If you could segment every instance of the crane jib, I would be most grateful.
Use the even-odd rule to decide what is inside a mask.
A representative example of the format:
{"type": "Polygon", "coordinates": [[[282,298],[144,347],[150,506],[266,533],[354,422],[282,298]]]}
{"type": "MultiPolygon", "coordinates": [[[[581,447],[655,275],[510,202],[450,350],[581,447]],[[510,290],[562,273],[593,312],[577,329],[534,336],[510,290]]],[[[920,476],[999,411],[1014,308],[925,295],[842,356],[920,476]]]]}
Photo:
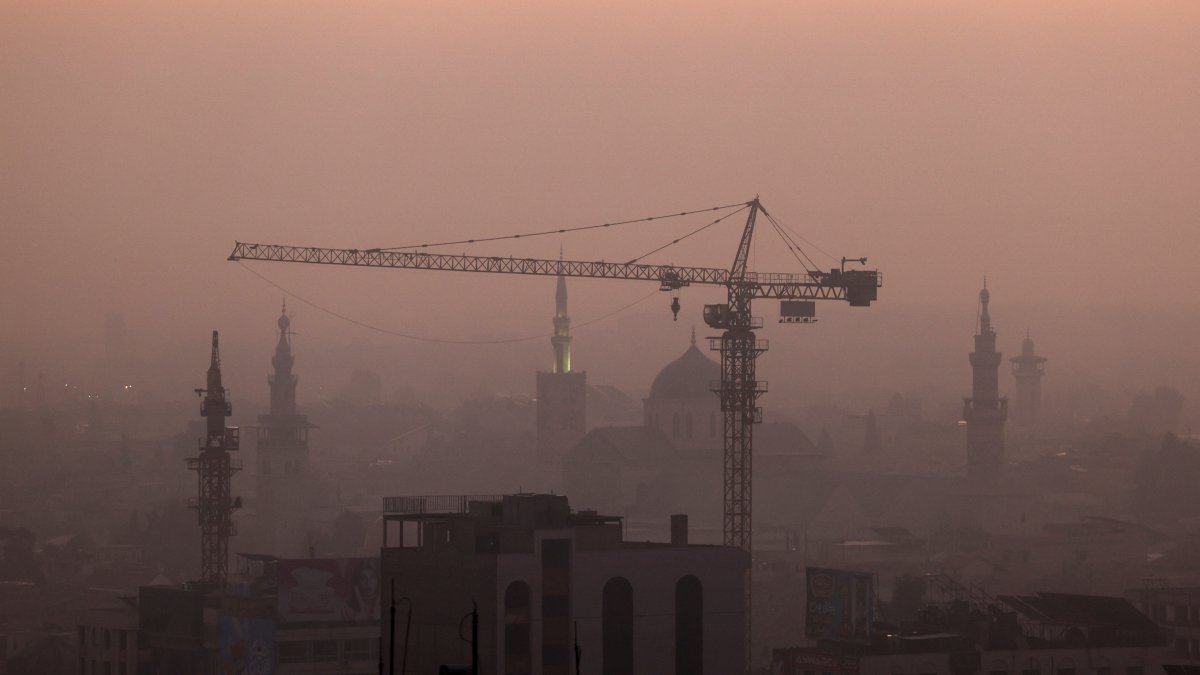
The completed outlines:
{"type": "MultiPolygon", "coordinates": [[[[412,269],[639,280],[659,282],[665,290],[694,284],[730,286],[730,271],[717,268],[506,257],[433,254],[418,252],[323,248],[237,242],[228,259],[232,261],[251,260],[406,269],[412,269]]],[[[847,300],[853,305],[868,304],[876,298],[876,290],[883,280],[877,271],[861,270],[800,273],[745,273],[734,283],[749,289],[755,298],[847,300]]]]}

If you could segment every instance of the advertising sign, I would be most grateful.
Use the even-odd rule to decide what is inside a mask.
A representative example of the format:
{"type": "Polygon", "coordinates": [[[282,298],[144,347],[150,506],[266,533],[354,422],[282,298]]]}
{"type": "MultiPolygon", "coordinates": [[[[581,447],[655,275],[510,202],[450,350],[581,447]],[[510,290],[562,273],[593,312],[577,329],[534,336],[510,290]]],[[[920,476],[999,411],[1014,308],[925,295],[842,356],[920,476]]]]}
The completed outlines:
{"type": "Polygon", "coordinates": [[[833,654],[814,649],[804,648],[773,649],[771,675],[802,675],[806,673],[827,673],[837,675],[857,675],[859,671],[858,656],[833,654]]]}
{"type": "Polygon", "coordinates": [[[380,616],[380,575],[379,560],[374,558],[352,558],[348,559],[298,559],[280,560],[277,565],[278,597],[278,619],[283,622],[361,622],[378,621],[380,616]]]}
{"type": "Polygon", "coordinates": [[[872,574],[842,570],[808,567],[806,577],[807,604],[806,609],[806,637],[811,639],[848,642],[869,642],[871,638],[871,626],[874,616],[874,587],[872,574]]]}
{"type": "Polygon", "coordinates": [[[219,655],[219,675],[274,675],[274,621],[263,619],[250,619],[222,616],[219,621],[220,654],[219,655]]]}

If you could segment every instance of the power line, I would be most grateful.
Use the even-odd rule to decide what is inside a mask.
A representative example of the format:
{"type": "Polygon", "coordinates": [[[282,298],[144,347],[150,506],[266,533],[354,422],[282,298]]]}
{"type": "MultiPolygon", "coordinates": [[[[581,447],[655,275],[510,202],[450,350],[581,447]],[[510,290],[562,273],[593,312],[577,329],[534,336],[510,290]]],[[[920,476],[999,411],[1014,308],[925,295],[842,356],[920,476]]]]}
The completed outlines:
{"type": "MultiPolygon", "coordinates": [[[[543,333],[531,336],[490,340],[467,340],[427,337],[398,332],[370,324],[339,313],[295,293],[249,267],[241,261],[236,261],[239,266],[278,290],[297,300],[331,316],[366,329],[396,337],[415,341],[445,344],[472,345],[509,344],[537,340],[552,336],[552,333],[543,333]]],[[[595,324],[633,307],[658,293],[658,289],[610,312],[577,324],[573,327],[577,330],[595,324]]]]}
{"type": "Polygon", "coordinates": [[[556,234],[572,233],[581,231],[606,228],[623,225],[691,215],[698,213],[717,211],[746,205],[744,202],[688,211],[592,225],[554,229],[517,234],[420,244],[369,249],[367,251],[387,251],[420,248],[427,248],[463,244],[470,244],[513,239],[528,238],[556,234]]]}

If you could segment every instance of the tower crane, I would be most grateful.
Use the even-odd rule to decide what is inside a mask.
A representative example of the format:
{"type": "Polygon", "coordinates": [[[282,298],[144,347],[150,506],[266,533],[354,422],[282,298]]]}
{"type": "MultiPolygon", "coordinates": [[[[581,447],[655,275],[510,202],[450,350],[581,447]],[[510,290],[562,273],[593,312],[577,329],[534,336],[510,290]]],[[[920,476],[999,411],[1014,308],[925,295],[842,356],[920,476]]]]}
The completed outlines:
{"type": "MultiPolygon", "coordinates": [[[[852,306],[869,306],[876,298],[883,279],[877,270],[845,269],[849,261],[865,264],[866,258],[843,259],[840,267],[826,271],[809,269],[804,273],[755,273],[747,269],[757,217],[761,212],[778,228],[757,197],[741,205],[749,214],[732,264],[728,269],[704,267],[642,264],[635,260],[624,263],[488,256],[432,254],[421,251],[376,248],[360,249],[306,247],[236,242],[229,261],[252,260],[349,266],[652,281],[659,283],[659,289],[673,294],[671,309],[678,316],[678,289],[695,284],[725,287],[726,303],[704,305],[703,316],[706,325],[722,333],[709,339],[710,348],[720,353],[721,380],[712,384],[719,397],[723,416],[723,543],[752,552],[752,503],[751,494],[753,425],[763,420],[757,398],[767,391],[767,382],[756,379],[756,359],[769,348],[767,341],[756,338],[755,330],[762,327],[762,321],[751,313],[754,299],[780,299],[780,323],[808,323],[815,320],[815,300],[841,300],[852,306]]],[[[750,577],[748,568],[745,589],[746,649],[750,649],[750,577]]]]}
{"type": "Polygon", "coordinates": [[[756,338],[755,330],[762,327],[762,320],[751,315],[752,304],[755,299],[780,299],[781,323],[806,323],[813,320],[816,300],[841,300],[852,306],[869,306],[876,298],[883,279],[877,270],[845,269],[846,261],[865,263],[866,258],[844,259],[840,268],[802,273],[755,273],[746,269],[758,213],[769,216],[757,197],[746,203],[748,217],[732,264],[728,269],[686,266],[469,255],[451,255],[388,249],[323,248],[237,242],[227,260],[269,261],[350,266],[653,281],[659,283],[660,290],[670,292],[695,284],[726,287],[726,303],[705,305],[702,318],[709,327],[722,331],[719,337],[710,338],[710,347],[721,355],[721,380],[712,385],[719,397],[723,414],[724,486],[724,544],[752,550],[751,479],[753,425],[762,421],[757,399],[767,390],[766,382],[756,379],[756,358],[768,349],[767,341],[756,338]]]}

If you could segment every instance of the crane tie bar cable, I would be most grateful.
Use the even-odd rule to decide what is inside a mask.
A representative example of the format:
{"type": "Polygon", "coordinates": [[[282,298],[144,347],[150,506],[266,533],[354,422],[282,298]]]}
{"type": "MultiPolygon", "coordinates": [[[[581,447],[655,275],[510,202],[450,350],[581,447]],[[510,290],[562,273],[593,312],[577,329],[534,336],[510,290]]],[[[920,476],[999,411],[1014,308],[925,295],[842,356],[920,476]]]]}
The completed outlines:
{"type": "Polygon", "coordinates": [[[749,203],[740,208],[704,225],[686,234],[652,250],[629,260],[626,264],[634,264],[649,256],[654,254],[680,242],[722,221],[739,213],[749,207],[749,203]]]}
{"type": "MultiPolygon", "coordinates": [[[[497,345],[518,343],[544,339],[553,336],[553,333],[541,333],[529,336],[483,340],[440,338],[403,333],[373,325],[335,311],[315,302],[288,289],[240,261],[234,261],[245,270],[271,286],[291,297],[317,310],[335,318],[366,329],[395,337],[421,342],[460,345],[497,345]]],[[[649,293],[606,313],[576,324],[572,327],[577,330],[598,323],[627,310],[658,294],[658,288],[649,293]]]]}
{"type": "Polygon", "coordinates": [[[593,225],[554,229],[502,236],[484,237],[442,242],[367,249],[368,252],[381,251],[391,251],[409,249],[438,247],[451,245],[470,244],[513,239],[527,238],[547,235],[569,233],[587,230],[607,228],[615,226],[659,220],[727,209],[737,207],[744,207],[748,204],[743,202],[694,210],[593,225]]]}

